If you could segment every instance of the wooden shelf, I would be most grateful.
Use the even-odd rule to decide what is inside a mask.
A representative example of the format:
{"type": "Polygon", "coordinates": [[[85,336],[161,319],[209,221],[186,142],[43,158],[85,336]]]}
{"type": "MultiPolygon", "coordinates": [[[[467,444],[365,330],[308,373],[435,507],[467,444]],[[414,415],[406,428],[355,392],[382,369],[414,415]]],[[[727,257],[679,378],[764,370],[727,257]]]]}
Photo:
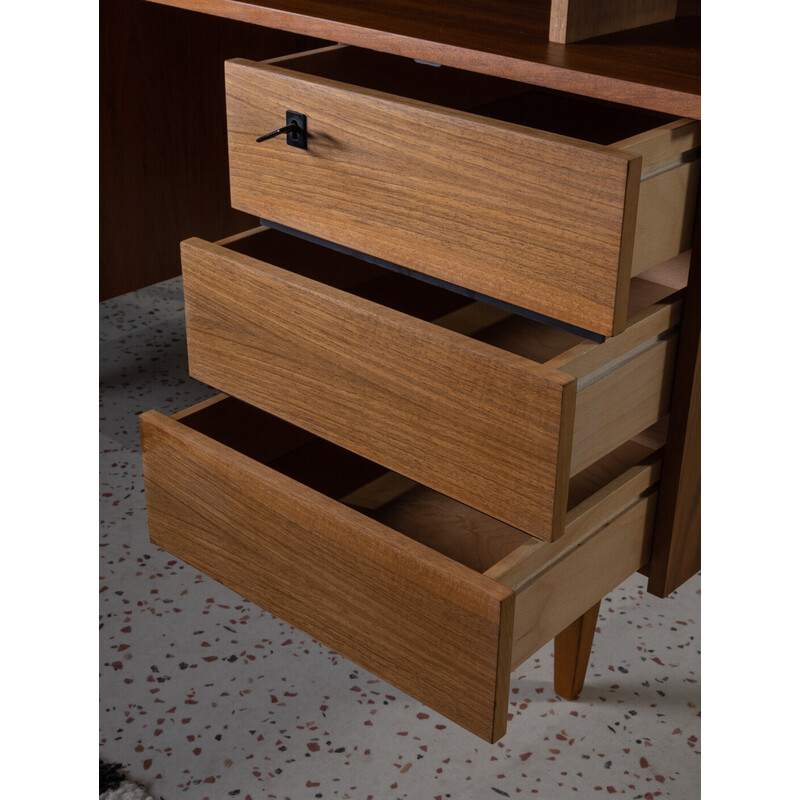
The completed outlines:
{"type": "Polygon", "coordinates": [[[700,17],[682,16],[670,21],[567,45],[549,42],[550,0],[453,0],[436,4],[424,0],[195,0],[149,0],[155,2],[334,41],[402,55],[678,115],[700,119],[700,17]]]}

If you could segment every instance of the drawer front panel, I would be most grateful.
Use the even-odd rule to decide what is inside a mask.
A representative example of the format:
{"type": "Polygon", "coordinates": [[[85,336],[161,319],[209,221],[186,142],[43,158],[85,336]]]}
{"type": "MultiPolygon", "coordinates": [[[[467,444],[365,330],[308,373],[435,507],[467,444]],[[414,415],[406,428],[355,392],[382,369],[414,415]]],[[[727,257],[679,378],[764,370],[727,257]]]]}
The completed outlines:
{"type": "Polygon", "coordinates": [[[505,733],[514,601],[513,591],[172,419],[151,411],[141,416],[143,462],[151,541],[428,705],[484,739],[495,741],[505,733]]]}
{"type": "Polygon", "coordinates": [[[353,249],[597,333],[611,335],[624,327],[641,165],[641,157],[602,146],[254,62],[237,60],[226,63],[226,73],[232,202],[236,208],[353,249]],[[286,146],[285,136],[257,144],[256,138],[284,124],[287,108],[308,116],[308,150],[286,146]]]}
{"type": "Polygon", "coordinates": [[[194,377],[538,537],[549,541],[563,531],[575,405],[575,380],[564,373],[225,248],[194,239],[183,243],[183,264],[190,371],[194,377]]]}

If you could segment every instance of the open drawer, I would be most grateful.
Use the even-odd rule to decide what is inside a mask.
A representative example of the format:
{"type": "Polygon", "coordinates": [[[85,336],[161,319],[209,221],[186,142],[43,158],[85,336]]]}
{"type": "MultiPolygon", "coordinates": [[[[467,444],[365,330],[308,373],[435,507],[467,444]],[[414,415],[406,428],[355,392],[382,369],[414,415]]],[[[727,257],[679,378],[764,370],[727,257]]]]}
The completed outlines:
{"type": "Polygon", "coordinates": [[[190,373],[193,377],[542,539],[554,540],[564,533],[569,478],[659,420],[668,410],[682,301],[675,288],[684,282],[688,259],[680,257],[632,281],[629,325],[623,333],[600,344],[271,229],[260,229],[216,245],[193,238],[181,245],[190,373]]]}
{"type": "Polygon", "coordinates": [[[358,48],[337,46],[262,63],[240,60],[226,62],[226,76],[231,194],[233,207],[439,281],[599,334],[612,335],[624,329],[630,277],[689,248],[699,179],[699,122],[533,87],[529,85],[358,48]],[[286,124],[288,110],[305,116],[307,147],[288,146],[286,135],[259,142],[261,136],[286,124]]]}
{"type": "Polygon", "coordinates": [[[140,417],[144,475],[151,541],[487,740],[495,741],[505,733],[510,671],[648,561],[659,470],[658,453],[649,445],[629,442],[571,480],[567,533],[558,543],[544,543],[233,398],[220,396],[171,417],[150,410],[140,417]]]}

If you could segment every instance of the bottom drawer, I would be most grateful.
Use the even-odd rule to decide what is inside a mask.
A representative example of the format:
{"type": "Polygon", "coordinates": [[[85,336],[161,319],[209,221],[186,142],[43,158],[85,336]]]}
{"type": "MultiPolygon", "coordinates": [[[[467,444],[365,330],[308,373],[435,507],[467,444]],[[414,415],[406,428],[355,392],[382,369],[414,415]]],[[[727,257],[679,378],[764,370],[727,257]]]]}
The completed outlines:
{"type": "Polygon", "coordinates": [[[652,440],[630,441],[572,479],[566,533],[555,543],[541,541],[231,397],[221,395],[170,417],[151,410],[141,416],[142,451],[150,536],[153,542],[486,740],[496,742],[506,731],[510,672],[648,560],[660,462],[652,440]]]}

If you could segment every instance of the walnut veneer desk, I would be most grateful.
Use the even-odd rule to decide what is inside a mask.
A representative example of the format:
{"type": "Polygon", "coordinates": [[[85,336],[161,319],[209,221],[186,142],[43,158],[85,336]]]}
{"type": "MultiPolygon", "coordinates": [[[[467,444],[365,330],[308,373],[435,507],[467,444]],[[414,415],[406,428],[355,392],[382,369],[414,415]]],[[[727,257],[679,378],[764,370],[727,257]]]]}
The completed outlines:
{"type": "Polygon", "coordinates": [[[266,223],[216,243],[191,238],[182,248],[191,374],[227,394],[169,418],[151,411],[141,417],[149,524],[152,540],[491,742],[506,731],[509,671],[555,636],[556,691],[574,698],[583,684],[600,599],[637,569],[648,574],[648,591],[664,597],[699,568],[699,222],[699,23],[694,16],[567,46],[547,42],[548,2],[265,2],[173,0],[172,5],[338,42],[267,62],[235,59],[225,64],[232,205],[266,223]],[[266,140],[263,135],[294,121],[285,132],[266,140]]]}

